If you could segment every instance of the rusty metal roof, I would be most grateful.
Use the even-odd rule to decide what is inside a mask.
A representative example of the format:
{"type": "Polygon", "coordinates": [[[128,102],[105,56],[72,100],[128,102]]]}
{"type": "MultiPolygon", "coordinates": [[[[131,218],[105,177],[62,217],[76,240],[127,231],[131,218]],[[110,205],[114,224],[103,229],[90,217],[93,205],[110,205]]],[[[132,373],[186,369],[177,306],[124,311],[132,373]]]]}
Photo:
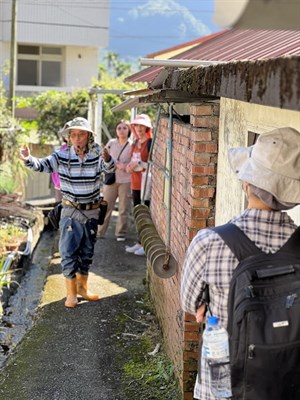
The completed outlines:
{"type": "MultiPolygon", "coordinates": [[[[287,56],[300,55],[300,31],[272,30],[236,29],[232,29],[223,32],[219,35],[209,39],[190,49],[184,52],[177,54],[173,59],[195,60],[220,61],[239,61],[264,60],[287,56]]],[[[154,67],[147,68],[126,78],[125,81],[130,82],[152,82],[164,67],[154,67]]]]}

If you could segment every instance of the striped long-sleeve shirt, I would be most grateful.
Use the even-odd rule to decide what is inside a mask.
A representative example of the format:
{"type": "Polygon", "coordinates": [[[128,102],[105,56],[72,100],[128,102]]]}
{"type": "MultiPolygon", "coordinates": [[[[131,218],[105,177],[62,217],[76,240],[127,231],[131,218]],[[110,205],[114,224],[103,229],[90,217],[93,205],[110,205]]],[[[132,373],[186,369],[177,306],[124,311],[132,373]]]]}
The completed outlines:
{"type": "MultiPolygon", "coordinates": [[[[238,261],[229,248],[223,241],[217,233],[209,229],[203,229],[195,236],[188,249],[184,263],[181,282],[181,300],[183,310],[195,315],[197,310],[197,303],[206,284],[209,284],[210,302],[210,308],[213,315],[219,317],[222,326],[227,327],[227,310],[229,287],[233,271],[238,266],[238,261]]],[[[235,224],[263,251],[267,253],[274,253],[279,250],[295,230],[296,226],[287,213],[278,211],[271,211],[255,209],[247,209],[238,216],[229,221],[235,224]]],[[[201,360],[201,377],[197,376],[194,392],[194,398],[204,400],[217,400],[211,393],[209,385],[209,372],[207,364],[203,358],[201,360]]]]}
{"type": "Polygon", "coordinates": [[[35,171],[49,173],[58,172],[60,180],[60,188],[63,198],[73,202],[84,203],[89,203],[98,200],[100,195],[100,176],[101,172],[113,172],[115,168],[114,160],[111,158],[110,162],[105,162],[101,156],[101,147],[95,143],[91,152],[87,153],[82,160],[76,153],[73,147],[59,150],[44,158],[38,158],[31,156],[25,165],[35,171]]]}

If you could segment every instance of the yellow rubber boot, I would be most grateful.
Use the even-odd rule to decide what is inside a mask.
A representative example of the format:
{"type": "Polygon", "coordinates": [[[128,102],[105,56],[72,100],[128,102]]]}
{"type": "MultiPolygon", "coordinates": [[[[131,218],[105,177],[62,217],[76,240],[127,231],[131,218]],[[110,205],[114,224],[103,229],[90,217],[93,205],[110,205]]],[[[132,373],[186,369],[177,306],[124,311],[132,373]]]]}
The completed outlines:
{"type": "Polygon", "coordinates": [[[67,295],[65,303],[65,306],[69,308],[75,308],[78,302],[77,298],[77,294],[76,279],[67,279],[66,277],[66,283],[67,295]]]}
{"type": "Polygon", "coordinates": [[[83,297],[84,299],[92,301],[96,301],[99,300],[100,297],[97,295],[90,292],[87,288],[87,284],[88,276],[86,275],[76,274],[77,280],[77,293],[83,297]]]}

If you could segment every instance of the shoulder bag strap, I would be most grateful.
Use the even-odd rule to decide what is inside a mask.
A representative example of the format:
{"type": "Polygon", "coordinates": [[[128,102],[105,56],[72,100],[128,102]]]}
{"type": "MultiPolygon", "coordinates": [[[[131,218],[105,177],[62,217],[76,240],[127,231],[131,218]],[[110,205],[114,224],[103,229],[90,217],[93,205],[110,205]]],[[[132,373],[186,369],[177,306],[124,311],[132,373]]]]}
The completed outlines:
{"type": "Polygon", "coordinates": [[[253,255],[263,253],[248,236],[238,227],[232,223],[228,223],[223,225],[211,228],[213,230],[219,235],[235,255],[238,260],[240,261],[248,257],[253,255]]]}
{"type": "Polygon", "coordinates": [[[291,252],[298,256],[300,256],[300,226],[298,226],[286,243],[280,248],[277,253],[282,251],[285,252],[291,252]]]}
{"type": "Polygon", "coordinates": [[[117,158],[118,161],[122,153],[128,144],[129,143],[128,140],[121,150],[117,158]]]}

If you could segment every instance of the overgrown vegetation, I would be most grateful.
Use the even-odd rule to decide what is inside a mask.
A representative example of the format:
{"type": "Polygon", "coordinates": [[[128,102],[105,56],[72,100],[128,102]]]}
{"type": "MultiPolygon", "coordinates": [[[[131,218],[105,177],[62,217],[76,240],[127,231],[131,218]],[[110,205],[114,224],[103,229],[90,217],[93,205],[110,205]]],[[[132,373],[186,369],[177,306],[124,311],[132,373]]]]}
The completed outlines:
{"type": "MultiPolygon", "coordinates": [[[[22,108],[27,107],[34,108],[38,113],[37,118],[33,121],[22,121],[22,127],[27,132],[36,131],[40,143],[50,143],[54,141],[58,142],[58,133],[65,123],[76,116],[88,118],[88,109],[90,101],[96,101],[97,97],[97,91],[102,90],[111,91],[118,90],[126,92],[144,88],[144,84],[136,83],[133,84],[124,82],[125,78],[131,73],[131,68],[130,64],[123,63],[115,53],[109,53],[106,57],[106,65],[99,65],[98,79],[92,80],[90,89],[82,89],[74,90],[70,93],[64,92],[51,91],[44,92],[32,97],[22,98],[17,98],[17,108],[22,108]]],[[[102,94],[103,98],[102,109],[102,119],[106,125],[110,134],[114,136],[116,123],[121,119],[126,119],[130,120],[130,110],[126,110],[122,112],[112,112],[111,109],[128,98],[128,96],[111,93],[102,94]]],[[[144,111],[154,117],[154,111],[151,107],[144,111]]],[[[104,143],[107,140],[104,135],[104,143]]]]}
{"type": "Polygon", "coordinates": [[[18,186],[17,182],[21,180],[23,176],[23,172],[21,164],[18,157],[18,153],[19,143],[18,139],[22,131],[20,124],[15,118],[12,118],[10,110],[7,107],[7,99],[1,78],[0,81],[0,193],[12,193],[16,190],[18,186]]]}
{"type": "Polygon", "coordinates": [[[23,128],[27,131],[36,131],[38,138],[41,143],[50,143],[54,141],[58,142],[58,133],[65,123],[76,116],[87,117],[88,105],[90,99],[87,90],[81,89],[79,90],[75,90],[70,93],[53,91],[49,91],[41,93],[33,97],[18,99],[18,108],[29,107],[35,109],[38,113],[37,118],[33,121],[26,121],[22,122],[23,128]]]}
{"type": "MultiPolygon", "coordinates": [[[[20,145],[28,143],[33,134],[40,143],[48,143],[59,144],[58,133],[65,123],[76,116],[88,117],[89,102],[96,99],[96,95],[93,89],[132,91],[144,87],[144,84],[128,84],[124,82],[126,76],[132,73],[130,64],[123,63],[116,53],[108,53],[105,59],[105,65],[99,65],[99,77],[91,83],[91,90],[83,89],[74,90],[69,93],[65,92],[49,91],[38,94],[32,97],[16,98],[16,108],[32,108],[37,111],[37,118],[33,120],[18,120],[11,117],[11,112],[7,107],[7,99],[1,77],[7,75],[7,67],[2,68],[0,80],[0,193],[12,193],[16,191],[23,192],[24,179],[27,173],[19,159],[18,153],[20,145]]],[[[103,94],[103,119],[112,137],[115,133],[115,126],[120,119],[130,119],[130,110],[114,113],[111,108],[123,102],[128,96],[109,93],[111,94],[103,94]]],[[[144,111],[154,117],[153,107],[144,111]]],[[[103,134],[103,142],[106,143],[107,139],[103,134]]]]}
{"type": "MultiPolygon", "coordinates": [[[[163,350],[162,340],[162,336],[155,318],[151,301],[148,296],[141,302],[141,312],[144,318],[140,319],[136,319],[136,328],[135,332],[138,340],[133,340],[130,345],[123,339],[120,343],[122,354],[122,359],[128,359],[123,366],[122,395],[123,400],[139,399],[140,400],[181,400],[181,397],[178,386],[178,381],[174,373],[174,366],[163,350]]],[[[119,321],[120,329],[126,330],[125,325],[130,316],[125,316],[125,320],[119,321]]],[[[132,327],[132,318],[130,323],[132,327]]]]}

